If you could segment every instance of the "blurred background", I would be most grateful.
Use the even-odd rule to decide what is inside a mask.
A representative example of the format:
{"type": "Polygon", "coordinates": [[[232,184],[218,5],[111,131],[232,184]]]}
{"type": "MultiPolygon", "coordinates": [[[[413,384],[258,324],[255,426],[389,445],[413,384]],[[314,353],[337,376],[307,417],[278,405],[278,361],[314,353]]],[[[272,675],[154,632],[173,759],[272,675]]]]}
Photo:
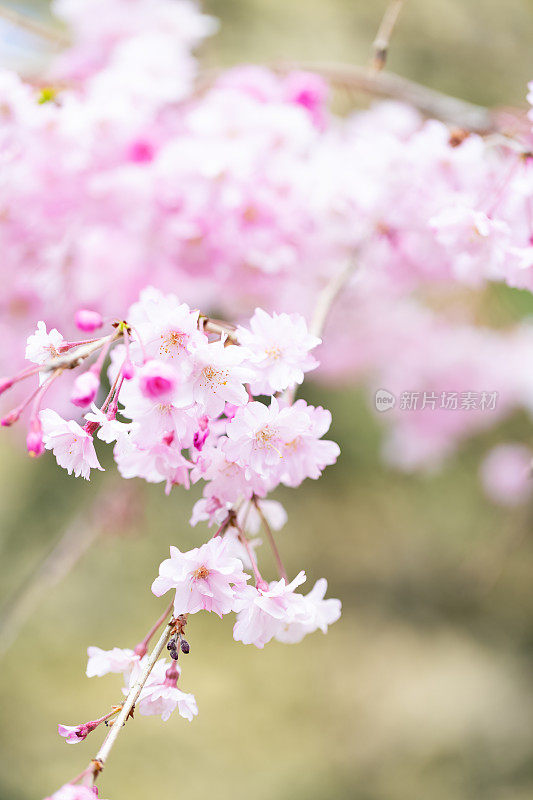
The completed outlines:
{"type": "MultiPolygon", "coordinates": [[[[232,642],[230,621],[199,615],[187,631],[192,650],[183,665],[182,688],[196,694],[201,714],[194,722],[138,717],[122,737],[103,776],[101,794],[114,800],[163,796],[196,799],[215,792],[218,800],[323,798],[369,800],[525,800],[533,795],[533,506],[504,511],[487,503],[476,475],[481,454],[498,441],[533,441],[531,426],[525,415],[469,442],[438,476],[405,476],[384,468],[379,459],[380,429],[363,393],[346,386],[334,388],[308,383],[302,395],[332,409],[332,437],[343,445],[341,460],[317,483],[307,481],[299,490],[276,493],[289,512],[289,523],[277,538],[291,576],[305,567],[309,585],[324,574],[330,582],[329,596],[342,598],[344,615],[325,638],[319,632],[295,647],[273,643],[261,651],[232,642]]],[[[0,558],[2,614],[12,622],[4,632],[2,659],[0,799],[41,798],[83,768],[98,746],[100,731],[73,750],[56,734],[57,723],[74,724],[98,716],[121,697],[119,676],[88,680],[84,675],[87,645],[133,647],[164,606],[150,594],[150,584],[171,542],[185,549],[200,542],[204,532],[187,526],[195,493],[176,490],[166,499],[161,487],[128,481],[103,525],[91,510],[98,497],[115,493],[111,468],[88,483],[69,479],[48,455],[36,464],[24,456],[17,437],[3,433],[0,445],[0,558]],[[58,550],[43,573],[42,565],[62,540],[63,562],[68,568],[73,541],[83,539],[87,549],[65,574],[54,575],[58,550]],[[30,583],[36,589],[27,601],[28,619],[19,630],[13,612],[30,583]]],[[[530,0],[408,0],[393,39],[388,66],[402,75],[484,105],[524,105],[527,81],[532,78],[533,4],[530,0]]],[[[221,30],[201,54],[205,65],[291,60],[366,63],[386,2],[358,0],[210,0],[205,9],[221,19],[221,30]]],[[[37,41],[2,22],[2,63],[27,69],[46,55],[37,41]]],[[[518,317],[533,310],[531,294],[492,289],[486,301],[487,318],[518,317]]],[[[20,11],[49,19],[47,3],[11,4],[20,11]]]]}

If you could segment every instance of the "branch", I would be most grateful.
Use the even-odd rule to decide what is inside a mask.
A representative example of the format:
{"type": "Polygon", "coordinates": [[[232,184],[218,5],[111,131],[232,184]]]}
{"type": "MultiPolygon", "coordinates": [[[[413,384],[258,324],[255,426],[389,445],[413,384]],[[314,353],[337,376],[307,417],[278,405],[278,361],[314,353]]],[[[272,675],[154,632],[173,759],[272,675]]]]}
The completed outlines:
{"type": "Polygon", "coordinates": [[[165,627],[148,660],[138,680],[130,690],[121,710],[96,756],[91,763],[93,779],[95,779],[99,772],[103,769],[111,751],[143,688],[152,670],[178,621],[172,616],[165,627]]]}
{"type": "Polygon", "coordinates": [[[372,63],[372,68],[378,72],[384,68],[386,61],[391,37],[400,13],[404,4],[404,0],[390,0],[381,22],[375,39],[373,44],[374,52],[372,63]]]}
{"type": "MultiPolygon", "coordinates": [[[[425,117],[437,119],[452,125],[475,133],[484,134],[502,131],[505,126],[500,119],[499,114],[485,107],[474,104],[429,88],[390,72],[377,72],[357,65],[329,62],[284,62],[265,64],[265,67],[282,74],[296,70],[307,70],[321,75],[335,87],[383,98],[394,99],[411,105],[419,110],[425,117]]],[[[210,89],[222,73],[222,69],[217,68],[202,71],[198,77],[196,87],[197,94],[201,94],[210,89]]]]}
{"type": "Polygon", "coordinates": [[[357,266],[357,262],[354,256],[348,263],[345,268],[332,278],[328,284],[324,287],[318,298],[311,323],[309,329],[310,333],[316,336],[321,337],[332,306],[337,297],[344,288],[352,276],[357,266]]]}
{"type": "Polygon", "coordinates": [[[4,19],[11,24],[45,40],[52,44],[57,48],[67,47],[69,43],[69,38],[60,31],[53,28],[24,14],[22,14],[10,7],[0,4],[0,18],[4,19]]]}
{"type": "Polygon", "coordinates": [[[274,556],[278,570],[279,577],[285,579],[286,583],[288,583],[287,573],[284,566],[271,528],[261,508],[257,498],[254,494],[253,501],[254,505],[258,513],[268,538],[270,546],[274,556]]]}
{"type": "Polygon", "coordinates": [[[283,72],[295,69],[305,69],[319,73],[338,87],[358,91],[378,97],[398,100],[414,106],[425,116],[437,119],[473,132],[484,134],[499,130],[497,115],[489,109],[445,94],[389,72],[373,72],[361,66],[321,62],[284,63],[277,68],[283,72]]]}

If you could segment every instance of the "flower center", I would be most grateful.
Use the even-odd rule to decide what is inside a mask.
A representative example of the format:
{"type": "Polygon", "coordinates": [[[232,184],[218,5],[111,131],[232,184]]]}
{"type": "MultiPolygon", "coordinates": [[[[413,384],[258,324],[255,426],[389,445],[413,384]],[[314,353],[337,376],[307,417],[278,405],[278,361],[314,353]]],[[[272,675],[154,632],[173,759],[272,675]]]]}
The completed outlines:
{"type": "Polygon", "coordinates": [[[199,579],[205,580],[209,575],[210,573],[209,569],[204,565],[202,565],[193,572],[193,577],[198,580],[199,579]]]}
{"type": "Polygon", "coordinates": [[[255,437],[256,444],[259,449],[272,449],[279,453],[279,451],[275,446],[274,442],[278,437],[278,432],[276,428],[274,428],[267,424],[262,428],[256,432],[255,437]]]}
{"type": "Polygon", "coordinates": [[[202,371],[202,378],[204,385],[209,384],[214,391],[217,387],[227,385],[228,377],[228,372],[224,370],[219,370],[211,365],[205,366],[202,371]]]}
{"type": "Polygon", "coordinates": [[[282,351],[280,347],[276,346],[271,347],[266,349],[265,352],[268,357],[273,360],[279,360],[282,356],[282,351]]]}
{"type": "Polygon", "coordinates": [[[171,330],[161,335],[160,354],[169,356],[173,358],[175,354],[178,354],[185,349],[188,337],[185,333],[179,331],[171,330]]]}

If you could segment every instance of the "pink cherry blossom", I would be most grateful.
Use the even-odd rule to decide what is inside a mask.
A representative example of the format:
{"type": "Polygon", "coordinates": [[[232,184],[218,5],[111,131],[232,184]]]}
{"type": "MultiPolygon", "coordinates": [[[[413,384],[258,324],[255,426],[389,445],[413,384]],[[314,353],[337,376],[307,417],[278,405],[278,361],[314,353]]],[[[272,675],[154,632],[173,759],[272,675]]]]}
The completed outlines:
{"type": "Polygon", "coordinates": [[[140,695],[137,706],[138,710],[141,715],[160,715],[164,722],[168,720],[177,707],[179,715],[191,722],[194,717],[198,715],[198,710],[196,700],[193,694],[185,693],[176,687],[159,684],[161,685],[148,686],[144,688],[140,695]]]}
{"type": "Polygon", "coordinates": [[[255,401],[239,409],[227,427],[228,440],[225,446],[225,451],[228,457],[247,469],[251,469],[262,476],[269,477],[274,470],[279,468],[280,461],[283,457],[283,449],[286,443],[305,431],[309,424],[307,416],[293,407],[280,408],[278,401],[273,397],[269,407],[255,401]]]}
{"type": "Polygon", "coordinates": [[[328,627],[339,619],[341,614],[341,602],[337,599],[324,599],[327,588],[327,580],[322,578],[317,581],[312,589],[308,594],[303,596],[304,605],[308,613],[308,619],[302,612],[301,619],[286,623],[274,636],[278,641],[286,643],[298,643],[308,634],[320,629],[323,634],[327,633],[328,627]]]}
{"type": "Polygon", "coordinates": [[[288,585],[284,579],[271,582],[266,589],[248,586],[240,590],[236,607],[237,613],[237,620],[233,629],[233,635],[235,640],[261,648],[267,643],[286,626],[298,622],[307,623],[310,618],[310,612],[301,595],[294,592],[295,588],[305,582],[306,574],[302,571],[288,585]]]}
{"type": "Polygon", "coordinates": [[[133,666],[139,660],[133,650],[115,647],[107,651],[91,645],[87,650],[88,660],[86,672],[87,677],[100,677],[109,673],[118,673],[129,674],[133,666]]]}
{"type": "Polygon", "coordinates": [[[99,797],[95,787],[88,787],[79,785],[66,784],[44,800],[94,800],[99,797]]]}
{"type": "Polygon", "coordinates": [[[242,348],[235,345],[226,345],[223,339],[214,342],[201,345],[195,350],[194,356],[193,393],[194,399],[205,411],[208,416],[216,417],[223,412],[226,402],[238,405],[245,405],[248,399],[248,394],[243,384],[251,378],[251,371],[242,365],[247,353],[242,348]]]}
{"type": "Polygon", "coordinates": [[[59,414],[51,409],[45,409],[40,412],[39,418],[42,426],[44,447],[52,451],[59,465],[67,470],[69,476],[73,472],[76,477],[81,476],[89,481],[90,469],[103,470],[98,461],[95,451],[92,436],[84,430],[73,420],[67,421],[61,418],[59,414]]]}
{"type": "Polygon", "coordinates": [[[62,336],[57,329],[53,328],[47,333],[46,326],[43,321],[38,321],[36,332],[28,337],[25,355],[25,358],[37,364],[43,364],[50,359],[55,358],[59,355],[59,349],[64,340],[62,336]]]}
{"type": "Polygon", "coordinates": [[[481,478],[483,487],[487,495],[493,502],[506,506],[514,506],[523,503],[531,496],[533,488],[532,472],[533,454],[527,446],[519,444],[505,444],[494,447],[486,456],[481,466],[481,478]]]}
{"type": "Polygon", "coordinates": [[[176,614],[194,613],[202,609],[216,613],[221,617],[233,610],[236,589],[244,587],[249,577],[243,571],[241,562],[237,559],[227,555],[224,541],[216,537],[200,547],[184,553],[175,547],[170,547],[171,557],[160,564],[159,575],[152,584],[152,591],[156,596],[160,596],[170,590],[175,589],[174,609],[176,614]]]}
{"type": "Polygon", "coordinates": [[[268,314],[258,307],[249,323],[249,329],[239,326],[237,333],[239,340],[251,353],[250,361],[253,365],[256,377],[249,383],[253,394],[273,394],[303,382],[304,373],[317,367],[319,363],[309,352],[322,341],[317,337],[309,334],[305,320],[300,314],[268,314]]]}
{"type": "Polygon", "coordinates": [[[67,743],[74,744],[81,742],[86,738],[90,730],[88,730],[86,725],[70,726],[59,724],[58,727],[58,731],[59,735],[65,738],[67,743]]]}
{"type": "Polygon", "coordinates": [[[139,386],[142,394],[146,397],[152,399],[161,398],[172,394],[177,382],[177,377],[176,373],[171,366],[164,362],[152,359],[146,362],[139,371],[139,386]]]}

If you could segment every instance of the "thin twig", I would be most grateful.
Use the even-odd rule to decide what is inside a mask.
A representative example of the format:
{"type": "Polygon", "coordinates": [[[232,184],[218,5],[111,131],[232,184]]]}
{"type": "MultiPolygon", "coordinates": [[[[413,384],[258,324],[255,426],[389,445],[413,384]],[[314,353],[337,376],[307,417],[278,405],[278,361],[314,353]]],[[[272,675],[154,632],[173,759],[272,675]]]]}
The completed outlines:
{"type": "Polygon", "coordinates": [[[253,501],[261,520],[263,526],[269,540],[269,543],[273,553],[277,566],[280,578],[284,578],[287,583],[288,579],[287,574],[278,549],[275,540],[272,530],[259,504],[258,499],[254,496],[253,501]]]}
{"type": "Polygon", "coordinates": [[[69,43],[69,38],[60,31],[17,11],[0,3],[0,17],[17,27],[23,29],[40,38],[44,39],[58,48],[66,47],[69,43]]]}
{"type": "Polygon", "coordinates": [[[117,739],[137,700],[153,668],[165,646],[176,624],[176,620],[172,617],[165,627],[159,639],[151,653],[145,666],[138,680],[130,690],[120,712],[96,756],[92,763],[94,764],[93,773],[93,777],[96,778],[97,774],[102,770],[117,739]]]}
{"type": "Polygon", "coordinates": [[[378,72],[384,68],[386,61],[391,37],[397,21],[404,4],[404,0],[390,0],[380,24],[376,37],[373,44],[374,52],[371,66],[374,71],[378,72]]]}
{"type": "Polygon", "coordinates": [[[122,331],[118,330],[111,334],[87,345],[81,346],[74,349],[63,356],[59,356],[44,363],[40,368],[40,372],[46,372],[58,369],[73,369],[80,365],[84,360],[104,346],[108,345],[115,341],[122,336],[122,331]]]}
{"type": "Polygon", "coordinates": [[[348,262],[345,268],[332,278],[319,295],[309,329],[311,334],[321,337],[332,306],[335,300],[351,278],[357,266],[357,261],[355,257],[348,262]]]}

